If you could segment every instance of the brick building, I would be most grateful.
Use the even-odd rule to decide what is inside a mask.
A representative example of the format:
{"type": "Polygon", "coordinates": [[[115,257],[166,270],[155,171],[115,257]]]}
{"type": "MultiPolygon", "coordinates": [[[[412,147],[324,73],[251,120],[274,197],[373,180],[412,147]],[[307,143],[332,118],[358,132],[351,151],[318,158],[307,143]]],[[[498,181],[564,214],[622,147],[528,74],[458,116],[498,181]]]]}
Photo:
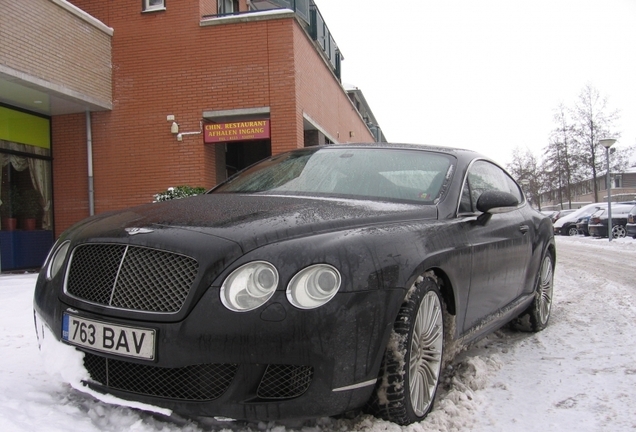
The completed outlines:
{"type": "Polygon", "coordinates": [[[2,164],[0,246],[2,270],[39,266],[54,238],[70,225],[92,214],[149,202],[154,194],[171,186],[184,185],[211,187],[237,170],[271,154],[309,145],[383,140],[382,132],[358,88],[347,92],[340,82],[341,53],[313,0],[111,0],[105,3],[87,0],[0,0],[0,160],[2,164]],[[28,196],[36,203],[34,230],[21,221],[12,224],[11,219],[26,218],[28,196]]]}

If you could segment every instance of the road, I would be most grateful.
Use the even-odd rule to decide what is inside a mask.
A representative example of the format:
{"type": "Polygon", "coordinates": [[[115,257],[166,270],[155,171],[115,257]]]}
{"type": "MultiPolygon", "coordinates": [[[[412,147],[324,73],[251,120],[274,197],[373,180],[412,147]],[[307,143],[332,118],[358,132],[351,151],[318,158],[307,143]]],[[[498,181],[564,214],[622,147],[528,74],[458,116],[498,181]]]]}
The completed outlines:
{"type": "Polygon", "coordinates": [[[571,272],[583,274],[592,273],[596,276],[600,273],[606,275],[608,281],[629,286],[636,290],[636,266],[634,240],[621,240],[610,242],[606,239],[578,238],[567,238],[557,237],[558,244],[557,253],[557,262],[558,270],[565,269],[571,272]],[[631,260],[625,257],[631,255],[631,260]]]}

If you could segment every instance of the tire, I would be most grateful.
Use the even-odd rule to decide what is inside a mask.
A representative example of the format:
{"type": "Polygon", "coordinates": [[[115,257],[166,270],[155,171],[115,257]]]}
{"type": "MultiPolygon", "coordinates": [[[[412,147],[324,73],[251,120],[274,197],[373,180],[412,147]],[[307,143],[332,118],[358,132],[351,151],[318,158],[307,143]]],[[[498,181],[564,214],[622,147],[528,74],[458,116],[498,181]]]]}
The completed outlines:
{"type": "Polygon", "coordinates": [[[612,226],[612,238],[622,238],[626,237],[626,230],[624,226],[622,225],[616,225],[612,226]]]}
{"type": "Polygon", "coordinates": [[[393,332],[385,353],[375,391],[368,406],[373,415],[401,425],[406,425],[421,421],[431,411],[440,380],[444,341],[444,314],[442,298],[437,284],[430,276],[415,285],[413,291],[408,294],[401,308],[395,323],[393,332]]]}
{"type": "Polygon", "coordinates": [[[568,235],[570,236],[574,236],[578,235],[578,228],[577,230],[576,226],[570,226],[567,231],[568,235]]]}
{"type": "Polygon", "coordinates": [[[511,322],[513,328],[521,331],[536,332],[543,330],[547,326],[550,316],[553,297],[554,271],[554,255],[548,250],[543,257],[541,263],[535,284],[534,298],[530,306],[521,314],[511,322]]]}

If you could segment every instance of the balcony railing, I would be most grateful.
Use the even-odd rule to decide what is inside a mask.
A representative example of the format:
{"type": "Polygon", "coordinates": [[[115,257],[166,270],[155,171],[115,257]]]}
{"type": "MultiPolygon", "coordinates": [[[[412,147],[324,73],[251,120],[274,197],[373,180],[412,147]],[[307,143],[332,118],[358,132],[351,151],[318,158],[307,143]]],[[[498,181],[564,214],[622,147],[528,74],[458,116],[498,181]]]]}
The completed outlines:
{"type": "Polygon", "coordinates": [[[310,3],[313,4],[313,1],[309,0],[251,0],[252,9],[257,10],[286,9],[291,9],[304,21],[308,24],[310,23],[310,3]]]}
{"type": "Polygon", "coordinates": [[[313,1],[310,1],[310,20],[309,33],[313,40],[317,42],[318,46],[322,49],[327,59],[331,65],[338,79],[341,80],[341,62],[343,57],[318,8],[313,1]]]}

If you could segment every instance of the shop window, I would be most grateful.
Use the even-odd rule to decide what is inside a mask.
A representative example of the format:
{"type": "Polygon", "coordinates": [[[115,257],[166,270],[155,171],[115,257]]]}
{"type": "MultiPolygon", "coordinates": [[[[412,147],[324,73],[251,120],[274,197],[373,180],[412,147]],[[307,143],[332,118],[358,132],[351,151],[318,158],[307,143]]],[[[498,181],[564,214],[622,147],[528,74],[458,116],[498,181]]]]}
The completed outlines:
{"type": "Polygon", "coordinates": [[[0,258],[1,271],[28,268],[37,268],[42,265],[47,252],[53,242],[51,163],[50,149],[0,140],[0,258]]]}
{"type": "Polygon", "coordinates": [[[144,12],[158,11],[165,10],[165,0],[143,0],[143,2],[142,7],[144,12]]]}

